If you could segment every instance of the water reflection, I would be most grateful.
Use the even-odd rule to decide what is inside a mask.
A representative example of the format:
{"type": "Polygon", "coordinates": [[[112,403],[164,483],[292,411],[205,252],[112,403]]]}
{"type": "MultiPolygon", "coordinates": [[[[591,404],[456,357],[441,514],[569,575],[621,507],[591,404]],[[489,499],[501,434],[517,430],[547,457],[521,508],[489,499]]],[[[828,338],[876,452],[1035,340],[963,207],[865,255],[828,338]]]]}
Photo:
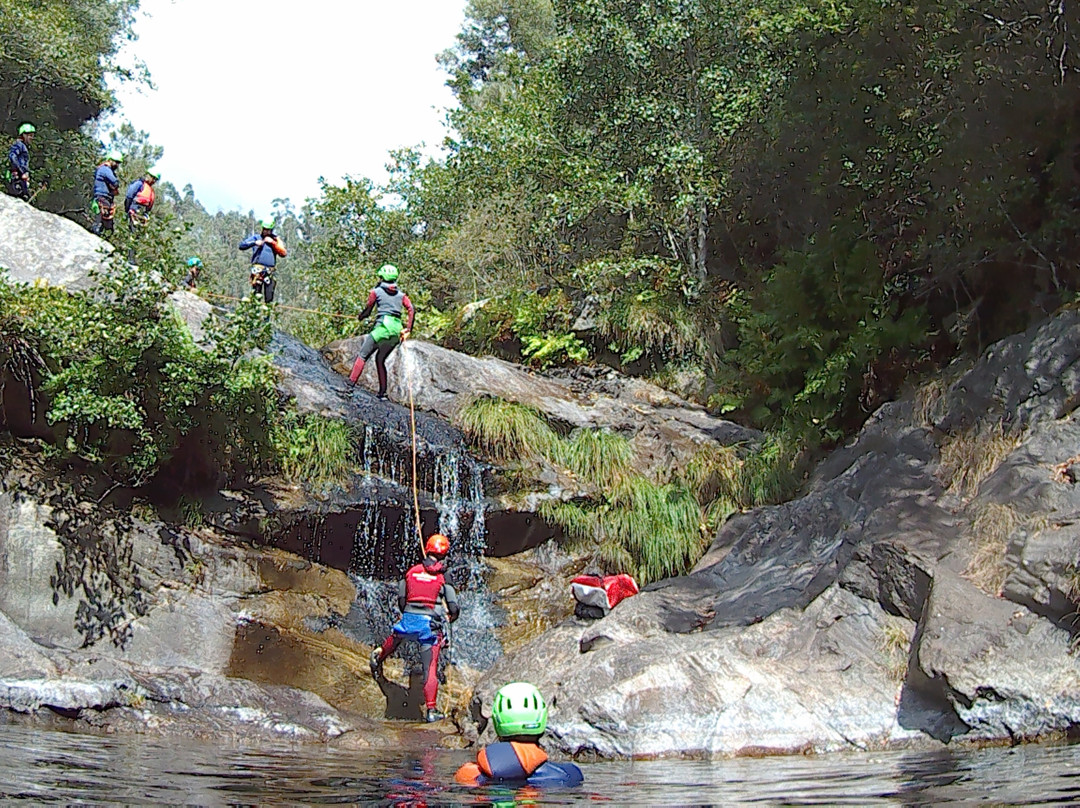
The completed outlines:
{"type": "Polygon", "coordinates": [[[421,748],[433,736],[418,730],[417,748],[358,753],[323,747],[228,747],[191,741],[81,735],[0,725],[0,800],[4,803],[114,804],[281,805],[334,805],[429,806],[444,805],[499,806],[605,804],[619,806],[789,805],[870,805],[919,806],[989,802],[995,805],[1065,805],[1080,802],[1080,746],[1033,746],[999,749],[843,755],[715,761],[664,761],[585,764],[586,788],[560,792],[529,789],[470,790],[452,783],[453,772],[471,753],[421,748]]]}

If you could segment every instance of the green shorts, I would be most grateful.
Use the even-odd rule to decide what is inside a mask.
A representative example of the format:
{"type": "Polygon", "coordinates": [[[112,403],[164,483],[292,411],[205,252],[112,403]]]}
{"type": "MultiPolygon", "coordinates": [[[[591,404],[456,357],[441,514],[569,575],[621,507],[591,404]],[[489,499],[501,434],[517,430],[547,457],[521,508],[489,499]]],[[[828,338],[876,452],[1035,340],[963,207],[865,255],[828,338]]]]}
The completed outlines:
{"type": "Polygon", "coordinates": [[[371,333],[373,340],[377,343],[394,342],[398,342],[403,329],[403,323],[399,317],[391,316],[385,316],[379,319],[371,333]]]}

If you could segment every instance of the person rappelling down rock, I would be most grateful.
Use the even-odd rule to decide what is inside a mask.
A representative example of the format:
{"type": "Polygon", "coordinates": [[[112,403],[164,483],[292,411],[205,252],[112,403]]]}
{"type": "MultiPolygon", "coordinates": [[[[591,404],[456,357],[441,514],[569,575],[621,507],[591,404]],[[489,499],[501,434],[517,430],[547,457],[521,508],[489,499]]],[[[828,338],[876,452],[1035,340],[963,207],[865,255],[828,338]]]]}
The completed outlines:
{"type": "Polygon", "coordinates": [[[444,719],[444,715],[436,709],[438,685],[438,662],[440,650],[444,645],[444,617],[453,622],[459,616],[460,610],[455,590],[444,578],[445,567],[443,562],[449,550],[449,540],[444,536],[436,533],[427,538],[424,549],[425,554],[423,560],[409,569],[398,586],[398,605],[402,615],[380,647],[374,648],[370,660],[371,674],[378,682],[384,679],[383,662],[396,651],[401,642],[408,640],[419,644],[423,673],[424,719],[429,723],[444,719]]]}
{"type": "Polygon", "coordinates": [[[364,339],[350,374],[350,382],[355,385],[360,378],[366,362],[374,352],[379,383],[378,397],[384,400],[387,396],[387,373],[385,363],[390,354],[399,343],[404,341],[412,330],[415,314],[414,306],[407,296],[396,285],[399,273],[395,266],[386,263],[378,271],[380,282],[369,294],[366,306],[358,316],[361,322],[376,310],[376,325],[364,339]],[[408,312],[407,322],[402,322],[403,310],[408,312]]]}
{"type": "Polygon", "coordinates": [[[547,726],[548,709],[541,693],[534,685],[524,682],[515,682],[503,686],[494,697],[491,715],[498,741],[485,747],[478,752],[476,762],[465,763],[455,774],[456,783],[473,786],[481,786],[495,783],[552,787],[573,787],[581,784],[584,778],[580,769],[574,762],[556,763],[549,760],[539,741],[547,726]]]}

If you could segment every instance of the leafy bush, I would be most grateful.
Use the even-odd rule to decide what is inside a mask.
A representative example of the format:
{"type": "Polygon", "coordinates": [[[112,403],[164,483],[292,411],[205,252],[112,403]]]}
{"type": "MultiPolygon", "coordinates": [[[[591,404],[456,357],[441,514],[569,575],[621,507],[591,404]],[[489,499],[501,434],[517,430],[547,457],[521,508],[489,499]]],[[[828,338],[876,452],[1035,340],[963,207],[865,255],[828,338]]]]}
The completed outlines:
{"type": "Polygon", "coordinates": [[[343,421],[330,419],[313,414],[300,415],[293,411],[286,411],[275,423],[273,433],[274,446],[278,456],[283,476],[290,482],[302,482],[315,486],[323,486],[343,483],[355,467],[356,438],[350,425],[343,421]]]}
{"type": "Polygon", "coordinates": [[[732,294],[726,306],[739,328],[739,346],[723,356],[719,378],[722,389],[710,402],[722,411],[741,411],[756,423],[777,428],[787,418],[796,431],[831,440],[838,439],[857,416],[864,375],[891,352],[908,352],[926,340],[926,330],[921,313],[915,310],[900,311],[897,291],[882,278],[881,261],[872,242],[848,228],[838,226],[819,242],[810,243],[803,252],[792,252],[768,274],[759,292],[732,294]]]}
{"type": "Polygon", "coordinates": [[[260,465],[269,457],[268,426],[277,403],[268,359],[243,356],[251,347],[264,346],[269,335],[253,305],[241,306],[215,333],[218,342],[208,351],[195,345],[186,327],[165,301],[171,288],[156,274],[116,258],[110,262],[93,292],[69,293],[56,288],[0,283],[0,332],[8,346],[31,345],[41,360],[41,392],[47,403],[47,419],[55,428],[57,449],[99,464],[116,479],[130,485],[144,484],[167,462],[185,437],[199,432],[205,451],[225,474],[234,474],[260,465]]]}
{"type": "Polygon", "coordinates": [[[543,294],[532,292],[515,292],[488,299],[464,310],[454,323],[442,330],[443,341],[449,346],[472,354],[496,354],[540,368],[562,365],[580,364],[589,358],[588,348],[582,340],[570,331],[574,306],[563,290],[554,290],[543,294]]]}

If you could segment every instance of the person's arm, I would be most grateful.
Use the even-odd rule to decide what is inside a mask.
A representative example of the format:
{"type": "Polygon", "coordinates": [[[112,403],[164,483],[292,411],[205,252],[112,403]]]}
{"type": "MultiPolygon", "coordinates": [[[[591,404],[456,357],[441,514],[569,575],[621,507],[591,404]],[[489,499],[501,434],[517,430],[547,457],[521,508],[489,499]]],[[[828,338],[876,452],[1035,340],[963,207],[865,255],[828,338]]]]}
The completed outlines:
{"type": "Polygon", "coordinates": [[[361,321],[367,318],[372,312],[376,304],[377,299],[374,289],[369,294],[369,296],[365,308],[359,313],[358,318],[361,321]]]}
{"type": "Polygon", "coordinates": [[[272,250],[280,257],[285,257],[287,253],[283,244],[278,237],[272,236],[267,238],[267,243],[270,245],[272,250]]]}
{"type": "Polygon", "coordinates": [[[452,585],[448,583],[444,583],[442,590],[442,596],[445,601],[449,618],[451,622],[456,621],[460,613],[460,608],[457,597],[456,591],[452,585]]]}
{"type": "Polygon", "coordinates": [[[403,298],[402,303],[408,313],[407,321],[404,328],[404,332],[411,332],[413,326],[415,315],[415,309],[408,296],[403,294],[403,298]]]}
{"type": "Polygon", "coordinates": [[[105,182],[110,196],[118,195],[120,179],[111,168],[107,168],[107,172],[104,176],[105,182]]]}
{"type": "Polygon", "coordinates": [[[256,246],[258,241],[258,237],[253,234],[244,239],[239,245],[239,250],[246,250],[256,246]]]}
{"type": "Polygon", "coordinates": [[[141,189],[142,185],[142,179],[135,179],[126,189],[124,209],[129,212],[134,202],[135,198],[141,189]]]}

